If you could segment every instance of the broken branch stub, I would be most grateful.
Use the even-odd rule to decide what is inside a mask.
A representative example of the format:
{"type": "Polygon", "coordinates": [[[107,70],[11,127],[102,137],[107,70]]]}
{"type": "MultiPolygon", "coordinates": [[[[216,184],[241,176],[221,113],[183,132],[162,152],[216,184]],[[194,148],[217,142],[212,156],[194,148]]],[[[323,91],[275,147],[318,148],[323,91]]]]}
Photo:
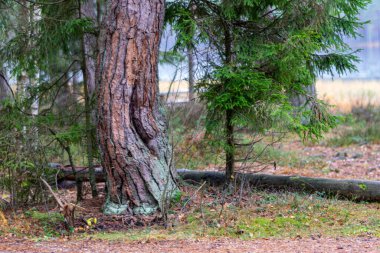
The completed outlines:
{"type": "Polygon", "coordinates": [[[59,198],[57,194],[53,191],[50,185],[42,178],[40,178],[41,180],[47,188],[54,198],[60,207],[60,211],[63,215],[65,220],[65,222],[68,228],[73,227],[74,227],[74,220],[75,214],[74,216],[75,210],[75,208],[79,206],[76,205],[71,203],[67,203],[59,198]]]}

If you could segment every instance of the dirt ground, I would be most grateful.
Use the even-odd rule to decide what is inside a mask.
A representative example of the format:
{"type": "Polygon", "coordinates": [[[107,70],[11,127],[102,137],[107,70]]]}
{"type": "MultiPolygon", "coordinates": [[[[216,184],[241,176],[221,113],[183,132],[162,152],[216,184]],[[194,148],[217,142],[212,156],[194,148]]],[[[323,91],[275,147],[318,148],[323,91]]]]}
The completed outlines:
{"type": "MultiPolygon", "coordinates": [[[[184,240],[156,240],[129,242],[121,240],[115,241],[103,241],[89,237],[85,239],[74,238],[70,240],[64,237],[36,242],[18,237],[8,237],[0,238],[0,252],[72,252],[152,252],[156,253],[163,252],[261,252],[307,253],[344,252],[380,252],[380,238],[371,236],[349,237],[314,237],[286,239],[278,239],[274,238],[245,240],[226,238],[206,238],[199,240],[194,239],[184,240]]],[[[289,168],[282,166],[264,171],[264,173],[282,174],[334,178],[348,178],[380,180],[380,145],[367,145],[336,148],[332,147],[314,146],[306,147],[297,141],[285,144],[282,148],[292,150],[308,157],[313,157],[324,161],[319,168],[314,165],[297,168],[289,168]]],[[[83,203],[87,210],[92,216],[102,218],[99,212],[102,201],[102,197],[95,200],[87,200],[83,203]]],[[[69,201],[75,197],[75,188],[67,191],[65,195],[69,201]]],[[[111,222],[109,226],[115,229],[116,222],[111,222]]],[[[109,225],[104,222],[105,229],[109,225]]]]}
{"type": "Polygon", "coordinates": [[[281,174],[317,177],[341,179],[357,179],[380,180],[380,145],[354,145],[346,147],[309,146],[304,146],[299,140],[282,145],[281,149],[291,150],[311,159],[316,159],[322,162],[318,164],[313,164],[310,166],[304,166],[301,168],[280,167],[275,170],[273,169],[265,171],[266,173],[281,174]]]}
{"type": "MultiPolygon", "coordinates": [[[[352,179],[375,180],[380,180],[380,145],[376,144],[366,145],[354,145],[346,147],[334,147],[317,145],[307,146],[303,145],[301,141],[297,140],[288,142],[275,146],[283,150],[289,150],[303,158],[305,163],[297,166],[286,166],[282,165],[272,166],[266,166],[262,171],[257,164],[247,165],[245,170],[240,170],[240,164],[237,163],[236,169],[240,171],[250,173],[259,172],[268,174],[287,175],[293,175],[311,177],[316,177],[340,179],[352,179]]],[[[203,169],[205,170],[220,171],[224,171],[224,166],[211,165],[203,169]]]]}
{"type": "Polygon", "coordinates": [[[26,252],[30,253],[75,252],[100,252],[104,253],[109,252],[150,252],[154,253],[179,252],[187,252],[191,253],[200,252],[237,252],[235,253],[253,252],[257,253],[262,252],[302,253],[349,252],[373,253],[380,252],[380,238],[360,237],[358,238],[313,238],[288,240],[280,239],[272,239],[268,240],[262,239],[258,239],[250,241],[233,239],[201,240],[178,240],[129,243],[119,241],[109,242],[89,240],[79,241],[55,240],[51,241],[33,242],[20,239],[8,239],[0,241],[0,252],[26,252]]]}

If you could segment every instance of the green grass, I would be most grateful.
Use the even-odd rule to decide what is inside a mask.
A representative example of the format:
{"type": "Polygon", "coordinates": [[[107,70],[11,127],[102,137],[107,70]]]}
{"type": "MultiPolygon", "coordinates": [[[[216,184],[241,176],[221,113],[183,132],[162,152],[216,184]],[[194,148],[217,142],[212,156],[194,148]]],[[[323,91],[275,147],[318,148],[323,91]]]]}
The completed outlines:
{"type": "MultiPolygon", "coordinates": [[[[308,166],[319,169],[326,167],[326,162],[320,157],[304,156],[295,151],[288,151],[278,147],[276,147],[262,143],[256,143],[251,151],[249,147],[239,148],[236,153],[236,159],[240,159],[246,157],[247,155],[253,157],[253,159],[247,160],[248,163],[257,161],[268,164],[273,164],[275,161],[277,165],[296,168],[299,168],[308,166]]],[[[210,147],[204,139],[202,142],[194,144],[189,144],[183,143],[183,147],[177,148],[175,157],[176,161],[175,163],[177,168],[198,169],[203,169],[211,165],[220,167],[224,167],[225,161],[225,154],[222,148],[210,147]]]]}
{"type": "Polygon", "coordinates": [[[353,108],[352,113],[347,115],[345,119],[339,127],[332,132],[333,136],[327,140],[327,144],[331,146],[347,146],[355,144],[376,144],[380,143],[380,108],[369,105],[358,107],[353,108]]]}
{"type": "MultiPolygon", "coordinates": [[[[137,241],[191,239],[202,238],[218,238],[222,237],[246,239],[259,238],[284,238],[307,237],[315,235],[321,235],[325,237],[356,236],[370,235],[376,237],[380,237],[380,203],[355,202],[333,199],[335,198],[326,199],[317,194],[312,195],[289,192],[278,192],[256,191],[244,193],[244,200],[239,202],[239,194],[227,197],[225,201],[213,191],[197,194],[188,205],[185,212],[181,212],[184,200],[195,193],[184,191],[181,199],[171,211],[169,218],[169,224],[173,224],[167,229],[158,225],[143,228],[114,231],[99,232],[90,229],[89,234],[73,234],[74,238],[90,238],[114,241],[137,241]]],[[[62,236],[63,216],[58,213],[46,213],[33,210],[25,212],[25,216],[18,221],[10,221],[10,226],[3,234],[12,233],[21,237],[28,237],[35,240],[42,240],[62,236]]]]}
{"type": "Polygon", "coordinates": [[[312,195],[293,193],[280,193],[254,192],[252,196],[243,207],[234,202],[228,203],[221,213],[221,207],[216,201],[203,203],[202,209],[196,203],[190,212],[186,213],[184,218],[177,222],[173,220],[175,226],[170,229],[164,229],[160,227],[154,227],[147,229],[130,230],[125,232],[99,233],[90,236],[98,239],[109,240],[137,241],[156,240],[168,240],[209,237],[213,238],[224,237],[245,239],[260,238],[281,238],[308,237],[314,235],[321,235],[327,237],[370,235],[376,237],[380,237],[380,222],[379,203],[358,203],[334,199],[326,199],[316,195],[312,195]]]}
{"type": "MultiPolygon", "coordinates": [[[[204,108],[199,104],[191,104],[184,107],[175,107],[170,109],[169,117],[170,135],[174,151],[175,164],[177,168],[196,169],[203,169],[209,167],[224,167],[225,163],[225,153],[221,142],[217,139],[205,136],[204,115],[204,108]]],[[[235,141],[243,145],[236,145],[236,155],[235,159],[242,162],[247,156],[251,158],[246,162],[251,163],[258,161],[262,163],[271,164],[275,163],[280,166],[297,167],[304,167],[309,165],[321,168],[326,165],[322,158],[314,157],[308,157],[302,156],[295,152],[281,149],[268,144],[282,137],[264,136],[257,136],[257,133],[242,130],[235,133],[235,141]],[[263,137],[263,141],[256,143],[253,148],[248,144],[260,138],[263,137]]]]}
{"type": "Polygon", "coordinates": [[[266,146],[264,144],[258,143],[254,149],[256,154],[262,154],[259,160],[270,161],[276,161],[277,165],[290,167],[297,168],[308,166],[312,166],[320,168],[325,166],[326,164],[322,158],[318,157],[313,157],[301,155],[297,152],[293,151],[288,151],[278,148],[270,146],[265,149],[265,152],[262,153],[262,151],[266,146]]]}
{"type": "Polygon", "coordinates": [[[64,216],[60,213],[54,212],[50,212],[46,213],[31,209],[25,212],[25,217],[31,219],[32,223],[37,223],[39,227],[39,228],[44,231],[41,233],[43,238],[47,238],[56,237],[60,235],[64,232],[66,232],[64,230],[60,231],[57,228],[61,227],[64,221],[64,216]]]}
{"type": "MultiPolygon", "coordinates": [[[[218,221],[220,225],[215,226],[209,225],[204,228],[204,233],[214,236],[220,236],[248,238],[284,237],[307,236],[315,234],[323,234],[327,236],[345,236],[369,234],[380,237],[380,215],[378,212],[379,204],[359,204],[346,201],[323,199],[313,195],[312,199],[307,195],[300,195],[294,194],[277,194],[265,196],[264,198],[250,207],[244,208],[239,208],[229,207],[225,212],[224,219],[218,221]]],[[[213,221],[218,220],[218,214],[211,212],[205,212],[207,219],[213,221]]],[[[195,228],[201,226],[205,223],[195,219],[188,223],[195,228]]]]}
{"type": "Polygon", "coordinates": [[[63,222],[64,218],[63,215],[57,212],[52,212],[46,213],[31,209],[31,210],[25,212],[25,214],[26,216],[36,220],[44,224],[52,223],[63,222]]]}

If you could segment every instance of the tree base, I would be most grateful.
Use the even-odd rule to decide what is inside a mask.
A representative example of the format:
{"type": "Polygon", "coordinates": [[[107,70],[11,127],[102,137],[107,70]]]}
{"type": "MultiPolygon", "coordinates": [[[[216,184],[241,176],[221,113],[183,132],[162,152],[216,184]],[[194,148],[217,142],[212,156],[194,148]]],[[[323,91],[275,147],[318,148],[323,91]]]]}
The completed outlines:
{"type": "Polygon", "coordinates": [[[120,215],[124,214],[143,215],[150,215],[156,213],[158,210],[158,206],[152,206],[145,204],[142,205],[142,206],[131,209],[129,205],[127,204],[117,204],[112,202],[108,199],[107,199],[103,207],[103,213],[107,215],[120,215]]]}
{"type": "Polygon", "coordinates": [[[108,199],[107,199],[103,207],[103,213],[107,215],[118,215],[130,213],[130,209],[128,204],[117,204],[112,202],[108,199]]]}

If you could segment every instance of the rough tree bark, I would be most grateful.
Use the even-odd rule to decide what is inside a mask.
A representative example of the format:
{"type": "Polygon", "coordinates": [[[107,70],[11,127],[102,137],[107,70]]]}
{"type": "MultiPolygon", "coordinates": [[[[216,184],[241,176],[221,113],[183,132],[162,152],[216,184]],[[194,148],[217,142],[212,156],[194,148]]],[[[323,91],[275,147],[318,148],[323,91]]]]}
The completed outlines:
{"type": "Polygon", "coordinates": [[[168,195],[177,189],[171,169],[171,152],[167,136],[166,126],[162,112],[159,104],[157,71],[158,55],[164,12],[164,0],[141,0],[137,1],[119,0],[107,1],[107,6],[99,42],[99,67],[98,72],[99,84],[98,107],[98,135],[102,156],[102,162],[107,174],[108,196],[104,209],[104,213],[124,213],[145,214],[155,212],[158,208],[163,209],[167,203],[168,195]]]}

